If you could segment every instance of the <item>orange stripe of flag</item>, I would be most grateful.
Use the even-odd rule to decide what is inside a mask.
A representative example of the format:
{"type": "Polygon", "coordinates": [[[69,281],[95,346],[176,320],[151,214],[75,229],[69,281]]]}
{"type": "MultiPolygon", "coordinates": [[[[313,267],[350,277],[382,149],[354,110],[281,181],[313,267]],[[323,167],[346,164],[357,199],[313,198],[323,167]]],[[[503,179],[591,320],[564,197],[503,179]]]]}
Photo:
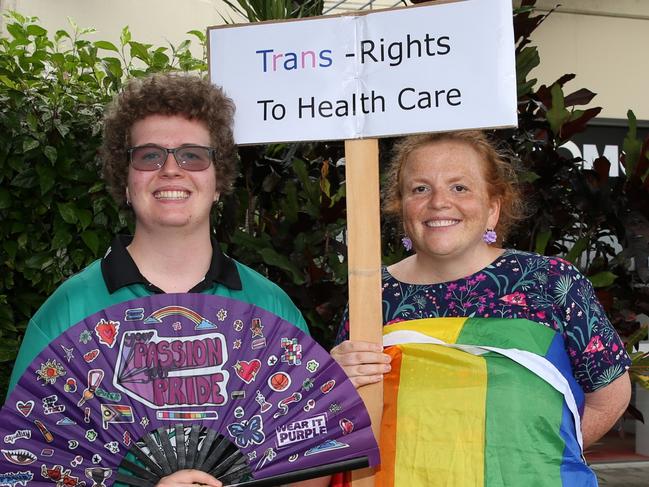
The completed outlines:
{"type": "Polygon", "coordinates": [[[384,397],[392,400],[384,400],[384,407],[383,411],[380,444],[381,458],[388,460],[382,463],[378,471],[375,479],[376,483],[376,487],[391,487],[394,485],[395,471],[395,464],[394,459],[396,455],[397,429],[397,410],[399,385],[401,372],[402,356],[401,348],[397,346],[387,348],[385,352],[392,357],[390,374],[385,374],[384,385],[384,397]]]}

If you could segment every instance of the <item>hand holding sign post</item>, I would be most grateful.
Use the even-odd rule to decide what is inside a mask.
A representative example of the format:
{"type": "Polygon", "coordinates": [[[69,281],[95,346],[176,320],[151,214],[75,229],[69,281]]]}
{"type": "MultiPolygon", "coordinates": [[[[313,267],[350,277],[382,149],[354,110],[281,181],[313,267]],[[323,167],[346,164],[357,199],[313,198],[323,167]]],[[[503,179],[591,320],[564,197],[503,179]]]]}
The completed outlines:
{"type": "MultiPolygon", "coordinates": [[[[292,141],[345,139],[347,196],[351,339],[381,342],[380,253],[378,151],[377,137],[451,130],[513,126],[517,124],[516,81],[511,3],[507,0],[459,0],[355,15],[312,18],[298,21],[272,22],[210,28],[209,33],[209,59],[211,80],[222,87],[236,104],[235,139],[239,145],[292,141]]],[[[383,389],[379,385],[362,388],[360,392],[370,411],[376,434],[380,423],[383,389]]],[[[374,485],[371,477],[366,474],[356,485],[374,485]]]]}

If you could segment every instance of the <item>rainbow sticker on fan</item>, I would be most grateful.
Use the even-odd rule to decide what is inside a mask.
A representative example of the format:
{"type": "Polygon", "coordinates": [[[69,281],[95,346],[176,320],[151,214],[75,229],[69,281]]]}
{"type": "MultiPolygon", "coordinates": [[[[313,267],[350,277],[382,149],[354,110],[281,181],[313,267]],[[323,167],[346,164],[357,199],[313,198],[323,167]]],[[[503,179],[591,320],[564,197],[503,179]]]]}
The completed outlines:
{"type": "Polygon", "coordinates": [[[167,306],[153,312],[149,317],[144,320],[144,324],[155,324],[162,323],[162,320],[170,316],[177,316],[186,318],[195,324],[195,329],[198,330],[217,329],[217,326],[193,310],[182,306],[167,306]]]}

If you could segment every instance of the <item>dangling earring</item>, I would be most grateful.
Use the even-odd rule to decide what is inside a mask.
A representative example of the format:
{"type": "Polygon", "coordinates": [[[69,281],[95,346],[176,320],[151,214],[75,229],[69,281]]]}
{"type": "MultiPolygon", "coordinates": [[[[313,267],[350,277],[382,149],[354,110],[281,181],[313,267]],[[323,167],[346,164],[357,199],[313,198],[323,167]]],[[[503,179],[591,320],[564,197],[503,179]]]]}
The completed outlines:
{"type": "Polygon", "coordinates": [[[497,238],[497,233],[492,229],[487,229],[483,235],[483,241],[488,244],[492,244],[496,242],[497,238]]]}
{"type": "Polygon", "coordinates": [[[131,201],[127,199],[126,201],[126,205],[129,207],[131,207],[131,201]]]}
{"type": "Polygon", "coordinates": [[[401,242],[406,251],[411,251],[413,246],[412,244],[412,240],[406,235],[407,236],[402,237],[401,242]]]}

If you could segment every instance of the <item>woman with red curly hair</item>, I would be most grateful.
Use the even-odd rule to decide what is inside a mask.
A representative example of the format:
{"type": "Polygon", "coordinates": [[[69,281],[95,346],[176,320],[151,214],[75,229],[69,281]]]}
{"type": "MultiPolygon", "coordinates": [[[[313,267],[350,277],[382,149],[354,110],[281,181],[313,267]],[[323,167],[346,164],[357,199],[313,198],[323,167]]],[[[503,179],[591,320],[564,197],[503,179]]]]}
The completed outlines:
{"type": "Polygon", "coordinates": [[[481,131],[467,131],[409,136],[396,145],[385,188],[384,212],[398,220],[404,232],[404,244],[412,254],[382,270],[383,345],[348,340],[348,322],[344,318],[333,355],[357,387],[384,380],[384,397],[379,478],[381,486],[476,486],[481,485],[596,486],[596,477],[583,460],[582,449],[600,438],[624,412],[630,398],[629,357],[587,280],[570,263],[560,259],[502,247],[511,226],[523,218],[523,207],[512,166],[494,147],[481,131]]]}

